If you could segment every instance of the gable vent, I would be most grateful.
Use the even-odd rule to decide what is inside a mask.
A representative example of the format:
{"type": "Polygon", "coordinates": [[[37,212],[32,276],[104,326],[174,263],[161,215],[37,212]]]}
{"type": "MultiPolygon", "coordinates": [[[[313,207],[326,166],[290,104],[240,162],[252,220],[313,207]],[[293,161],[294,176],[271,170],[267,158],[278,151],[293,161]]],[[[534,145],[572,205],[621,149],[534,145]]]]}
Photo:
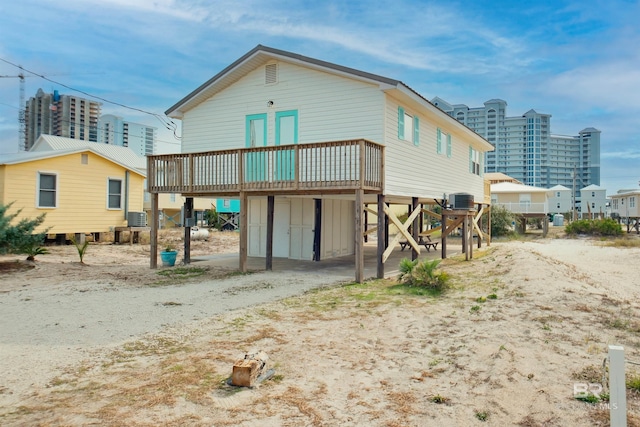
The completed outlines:
{"type": "Polygon", "coordinates": [[[265,68],[265,84],[272,84],[277,83],[277,64],[267,64],[265,68]]]}

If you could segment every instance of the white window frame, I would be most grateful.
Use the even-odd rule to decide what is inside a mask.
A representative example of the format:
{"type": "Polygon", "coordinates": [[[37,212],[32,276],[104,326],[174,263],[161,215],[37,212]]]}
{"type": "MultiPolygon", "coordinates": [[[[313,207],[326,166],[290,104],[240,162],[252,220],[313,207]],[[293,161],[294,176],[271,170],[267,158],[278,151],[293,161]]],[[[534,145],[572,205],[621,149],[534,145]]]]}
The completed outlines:
{"type": "Polygon", "coordinates": [[[107,177],[107,187],[106,191],[107,195],[106,200],[106,206],[107,210],[123,210],[123,201],[124,183],[124,179],[120,178],[112,177],[107,177]],[[112,195],[110,191],[110,185],[111,181],[116,181],[120,182],[120,198],[118,207],[112,207],[110,201],[112,195]]]}
{"type": "Polygon", "coordinates": [[[36,194],[36,198],[35,203],[37,208],[42,209],[54,209],[58,207],[59,195],[59,184],[58,173],[54,172],[44,171],[38,171],[36,177],[36,187],[37,185],[36,194]],[[49,175],[54,176],[55,180],[54,197],[54,206],[42,206],[40,203],[40,197],[41,187],[40,189],[41,181],[41,175],[49,175]]]}

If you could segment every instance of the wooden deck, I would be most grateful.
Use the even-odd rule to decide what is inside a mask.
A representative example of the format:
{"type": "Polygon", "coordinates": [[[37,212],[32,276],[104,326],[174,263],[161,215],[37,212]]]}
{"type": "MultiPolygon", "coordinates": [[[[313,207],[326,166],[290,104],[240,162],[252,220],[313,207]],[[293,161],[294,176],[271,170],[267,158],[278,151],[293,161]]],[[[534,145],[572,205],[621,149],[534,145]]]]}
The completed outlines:
{"type": "Polygon", "coordinates": [[[384,189],[384,146],[364,139],[354,140],[238,149],[148,156],[147,185],[149,193],[180,193],[186,196],[200,196],[207,195],[230,196],[237,195],[241,192],[260,193],[274,193],[311,194],[317,192],[346,193],[356,190],[378,193],[384,189]]]}

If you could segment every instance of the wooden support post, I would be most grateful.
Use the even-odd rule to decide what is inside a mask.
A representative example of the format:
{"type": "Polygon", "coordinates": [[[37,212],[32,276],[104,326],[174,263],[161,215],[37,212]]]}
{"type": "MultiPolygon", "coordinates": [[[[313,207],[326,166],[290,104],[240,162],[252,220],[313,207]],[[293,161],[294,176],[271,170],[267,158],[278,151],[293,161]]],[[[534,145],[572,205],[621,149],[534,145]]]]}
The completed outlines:
{"type": "Polygon", "coordinates": [[[468,233],[468,259],[473,259],[473,250],[474,244],[473,237],[474,233],[473,222],[473,217],[470,211],[466,218],[468,233]]]}
{"type": "Polygon", "coordinates": [[[273,240],[274,218],[275,198],[272,194],[267,197],[267,213],[266,248],[266,265],[265,267],[267,271],[272,271],[273,249],[273,240]]]}
{"type": "Polygon", "coordinates": [[[240,191],[240,228],[239,251],[239,268],[240,272],[247,272],[248,237],[248,194],[244,191],[240,191]]]}
{"type": "MultiPolygon", "coordinates": [[[[420,226],[420,220],[417,216],[413,221],[411,228],[411,234],[414,240],[417,242],[419,238],[420,226]]],[[[418,198],[414,197],[412,199],[412,208],[410,213],[413,213],[416,209],[420,209],[418,201],[418,198]]],[[[412,260],[416,260],[418,257],[418,252],[412,248],[412,260]]]]}
{"type": "Polygon", "coordinates": [[[549,220],[547,216],[545,215],[542,220],[543,222],[543,237],[546,237],[548,233],[549,220]]]}
{"type": "Polygon", "coordinates": [[[626,393],[625,370],[624,347],[610,344],[608,349],[610,369],[609,367],[609,386],[610,396],[609,400],[610,412],[610,423],[611,427],[627,427],[627,412],[626,393]]]}
{"type": "Polygon", "coordinates": [[[183,261],[185,265],[190,264],[190,254],[191,232],[191,227],[193,224],[193,197],[187,197],[184,204],[184,257],[183,261]]]}
{"type": "Polygon", "coordinates": [[[355,281],[358,283],[364,283],[364,253],[363,230],[363,208],[364,190],[360,189],[355,191],[355,271],[355,281]]]}
{"type": "Polygon", "coordinates": [[[490,246],[491,242],[491,231],[492,233],[491,224],[491,214],[492,210],[490,205],[488,210],[487,227],[487,246],[490,246]]]}
{"type": "Polygon", "coordinates": [[[385,198],[384,194],[379,194],[377,197],[377,205],[378,203],[377,215],[377,278],[384,278],[384,266],[383,255],[387,247],[388,223],[385,212],[384,213],[385,198]]]}
{"type": "Polygon", "coordinates": [[[446,216],[445,211],[443,208],[441,216],[441,228],[442,232],[441,237],[441,257],[442,259],[446,259],[447,241],[446,233],[447,225],[447,214],[446,216]]]}
{"type": "Polygon", "coordinates": [[[365,207],[364,214],[364,242],[367,243],[368,241],[368,232],[367,234],[368,226],[368,211],[365,209],[369,207],[368,206],[366,203],[364,206],[365,207]]]}
{"type": "Polygon", "coordinates": [[[313,258],[314,261],[321,261],[321,247],[322,225],[322,199],[314,199],[315,205],[314,212],[315,210],[314,219],[314,229],[313,258]]]}
{"type": "Polygon", "coordinates": [[[158,193],[151,193],[151,207],[150,238],[150,269],[157,269],[158,245],[158,221],[159,217],[158,202],[158,193]]]}
{"type": "Polygon", "coordinates": [[[465,260],[469,260],[468,249],[468,233],[469,235],[467,216],[465,216],[463,221],[462,222],[462,252],[465,253],[465,260]]]}
{"type": "MultiPolygon", "coordinates": [[[[477,248],[481,250],[483,237],[482,232],[479,232],[478,235],[477,244],[477,248]]],[[[478,228],[482,231],[482,216],[481,216],[479,217],[478,218],[478,228]]],[[[479,203],[477,208],[479,214],[482,210],[482,205],[480,204],[479,203]]]]}

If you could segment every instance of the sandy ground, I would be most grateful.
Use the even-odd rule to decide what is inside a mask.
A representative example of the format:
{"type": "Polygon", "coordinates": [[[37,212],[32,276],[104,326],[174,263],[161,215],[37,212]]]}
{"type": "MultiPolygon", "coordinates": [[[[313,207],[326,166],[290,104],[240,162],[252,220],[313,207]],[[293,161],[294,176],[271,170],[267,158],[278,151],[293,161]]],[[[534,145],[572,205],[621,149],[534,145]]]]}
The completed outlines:
{"type": "MultiPolygon", "coordinates": [[[[605,404],[590,405],[573,399],[574,383],[600,382],[608,344],[623,344],[627,360],[640,362],[640,287],[640,247],[612,247],[600,240],[550,238],[497,243],[474,253],[474,260],[448,259],[440,266],[452,276],[453,288],[440,296],[410,295],[398,288],[394,280],[371,281],[363,285],[337,285],[321,275],[273,272],[244,275],[204,266],[197,277],[162,276],[148,269],[148,245],[91,245],[82,266],[73,247],[54,248],[29,270],[0,272],[0,425],[34,425],[361,426],[516,425],[528,426],[609,425],[605,404]],[[234,362],[248,351],[265,350],[277,375],[253,389],[231,387],[225,384],[234,362]]],[[[207,242],[193,242],[193,255],[237,251],[237,234],[216,232],[207,242]]],[[[640,399],[629,392],[630,425],[639,425],[640,399]]],[[[629,363],[626,370],[632,376],[638,367],[629,363]]]]}

